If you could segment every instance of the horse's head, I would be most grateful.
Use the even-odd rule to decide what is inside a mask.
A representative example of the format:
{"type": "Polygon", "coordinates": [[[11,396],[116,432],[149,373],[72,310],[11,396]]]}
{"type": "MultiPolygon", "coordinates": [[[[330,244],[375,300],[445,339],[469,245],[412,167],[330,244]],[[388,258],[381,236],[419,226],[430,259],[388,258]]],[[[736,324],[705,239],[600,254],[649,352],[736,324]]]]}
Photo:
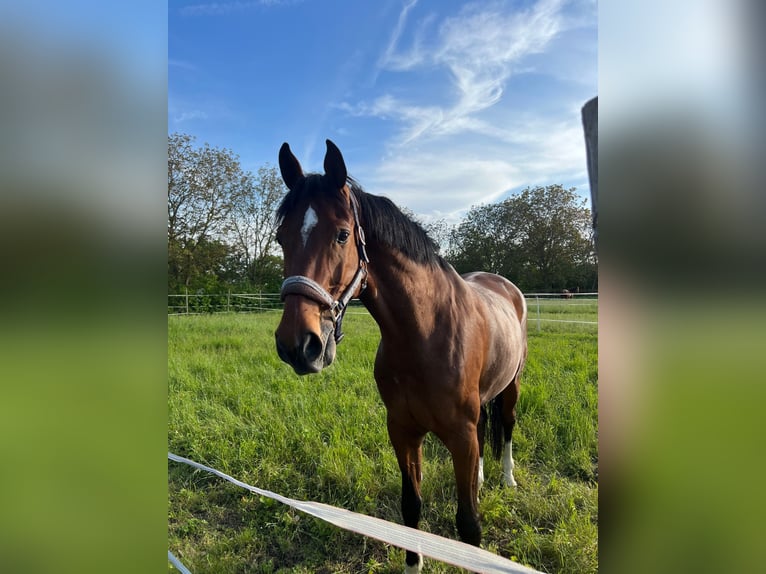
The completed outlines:
{"type": "Polygon", "coordinates": [[[334,361],[337,343],[340,339],[340,321],[348,301],[359,294],[364,287],[366,272],[366,256],[356,201],[347,184],[347,172],[341,152],[329,139],[324,164],[325,174],[305,174],[286,142],[280,149],[279,162],[282,177],[289,190],[277,213],[279,223],[277,239],[283,250],[285,279],[281,291],[284,307],[282,318],[275,334],[277,351],[281,359],[292,366],[298,375],[319,372],[334,361]]]}

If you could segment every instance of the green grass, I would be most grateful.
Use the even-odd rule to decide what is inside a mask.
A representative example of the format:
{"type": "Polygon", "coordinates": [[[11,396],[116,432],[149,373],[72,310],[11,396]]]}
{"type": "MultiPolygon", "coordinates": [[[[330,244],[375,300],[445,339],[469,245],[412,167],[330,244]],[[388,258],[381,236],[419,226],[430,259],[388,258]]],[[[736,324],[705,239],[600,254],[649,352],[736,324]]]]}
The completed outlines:
{"type": "MultiPolygon", "coordinates": [[[[168,318],[169,418],[169,451],[214,467],[245,482],[290,497],[322,502],[400,523],[400,476],[385,428],[385,411],[373,380],[372,367],[379,336],[377,327],[368,314],[349,314],[344,323],[346,335],[334,364],[318,375],[299,377],[276,357],[273,335],[280,314],[173,316],[168,318]]],[[[546,572],[585,573],[597,571],[597,340],[595,328],[562,330],[563,323],[541,323],[540,331],[530,323],[529,356],[522,382],[514,444],[518,489],[501,487],[502,467],[485,451],[485,483],[480,495],[484,548],[546,572]]],[[[239,488],[212,475],[169,462],[169,548],[194,574],[231,572],[354,573],[386,573],[403,571],[404,551],[340,529],[239,488]]],[[[425,440],[422,529],[455,539],[455,486],[449,454],[436,438],[430,436],[425,440]]],[[[428,558],[425,571],[435,573],[460,571],[428,558]]]]}

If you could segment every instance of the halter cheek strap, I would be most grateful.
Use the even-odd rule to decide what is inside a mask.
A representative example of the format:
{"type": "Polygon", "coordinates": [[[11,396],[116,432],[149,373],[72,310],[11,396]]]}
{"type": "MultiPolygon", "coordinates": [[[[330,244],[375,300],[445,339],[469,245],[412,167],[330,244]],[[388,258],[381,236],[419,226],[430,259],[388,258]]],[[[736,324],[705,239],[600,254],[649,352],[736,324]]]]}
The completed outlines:
{"type": "Polygon", "coordinates": [[[335,328],[334,338],[337,344],[344,336],[342,329],[342,320],[349,303],[358,289],[360,294],[366,288],[367,266],[369,259],[366,252],[366,241],[363,229],[360,224],[356,197],[352,193],[350,194],[355,226],[355,236],[359,260],[359,266],[351,282],[338,299],[334,299],[331,294],[315,281],[309,277],[298,275],[288,277],[283,281],[280,292],[281,300],[284,301],[285,297],[290,294],[303,296],[313,300],[327,307],[331,313],[333,324],[335,328]]]}

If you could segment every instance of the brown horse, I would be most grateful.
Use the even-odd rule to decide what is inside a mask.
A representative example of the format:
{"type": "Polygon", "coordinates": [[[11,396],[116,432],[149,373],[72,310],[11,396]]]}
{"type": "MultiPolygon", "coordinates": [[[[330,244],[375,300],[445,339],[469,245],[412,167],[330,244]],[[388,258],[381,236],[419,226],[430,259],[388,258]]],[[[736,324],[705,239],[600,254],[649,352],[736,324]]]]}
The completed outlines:
{"type": "MultiPolygon", "coordinates": [[[[505,484],[514,486],[511,436],[515,421],[520,376],[526,357],[526,303],[520,290],[505,278],[484,272],[461,276],[437,254],[436,246],[421,227],[405,216],[390,200],[366,193],[348,175],[341,152],[328,139],[323,174],[305,174],[286,142],[279,151],[280,172],[289,191],[278,210],[278,241],[284,251],[283,316],[275,334],[278,355],[300,375],[318,372],[333,361],[341,332],[341,320],[350,298],[358,297],[380,327],[381,337],[373,372],[387,412],[387,428],[402,475],[402,512],[405,525],[417,528],[421,510],[422,443],[427,432],[435,433],[451,453],[456,480],[458,503],[456,526],[461,540],[479,546],[481,537],[478,509],[478,491],[483,481],[483,443],[488,418],[491,424],[492,451],[498,458],[502,450],[505,484]],[[485,404],[492,403],[489,416],[485,404]]],[[[423,557],[409,550],[406,556],[407,572],[420,572],[423,557]]]]}

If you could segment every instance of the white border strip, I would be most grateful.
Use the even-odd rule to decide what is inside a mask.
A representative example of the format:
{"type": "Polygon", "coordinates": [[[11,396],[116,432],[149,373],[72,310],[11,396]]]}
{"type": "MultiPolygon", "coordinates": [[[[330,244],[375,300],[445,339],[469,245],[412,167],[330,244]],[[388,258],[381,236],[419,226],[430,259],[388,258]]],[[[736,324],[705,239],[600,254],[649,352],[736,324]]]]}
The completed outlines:
{"type": "Polygon", "coordinates": [[[491,574],[541,574],[536,570],[516,563],[477,547],[461,542],[444,538],[440,536],[325,504],[291,499],[276,493],[246,484],[222,472],[169,452],[168,459],[209,472],[252,492],[273,499],[342,528],[392,545],[419,553],[437,560],[475,572],[491,574]]]}

